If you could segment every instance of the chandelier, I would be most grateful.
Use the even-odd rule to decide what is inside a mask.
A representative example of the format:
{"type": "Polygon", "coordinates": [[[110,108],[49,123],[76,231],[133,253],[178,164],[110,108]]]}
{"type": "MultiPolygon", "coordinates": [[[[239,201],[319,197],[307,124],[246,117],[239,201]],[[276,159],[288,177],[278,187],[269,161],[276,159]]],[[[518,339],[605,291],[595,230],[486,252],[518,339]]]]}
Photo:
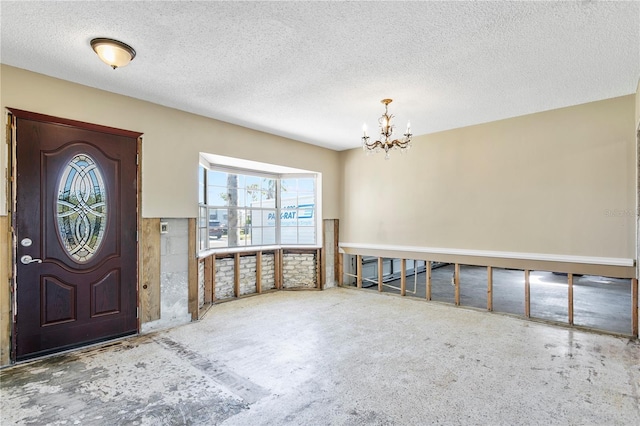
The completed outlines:
{"type": "Polygon", "coordinates": [[[372,151],[376,152],[385,151],[385,159],[390,159],[390,150],[394,149],[399,150],[401,154],[406,150],[410,148],[412,135],[411,133],[410,124],[408,121],[406,132],[401,140],[396,139],[390,140],[392,136],[394,126],[391,124],[391,120],[395,116],[388,113],[388,106],[392,101],[392,99],[384,99],[380,102],[385,105],[385,112],[378,120],[380,131],[380,140],[369,143],[369,137],[366,132],[366,125],[363,126],[363,135],[362,139],[363,145],[363,150],[369,154],[372,151]]]}

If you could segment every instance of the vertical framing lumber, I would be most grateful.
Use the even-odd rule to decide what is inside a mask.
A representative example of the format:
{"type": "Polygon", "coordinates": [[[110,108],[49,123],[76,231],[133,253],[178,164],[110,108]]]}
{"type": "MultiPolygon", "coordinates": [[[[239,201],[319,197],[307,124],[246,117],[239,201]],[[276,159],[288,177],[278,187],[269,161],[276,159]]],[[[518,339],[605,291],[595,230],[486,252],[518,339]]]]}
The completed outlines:
{"type": "Polygon", "coordinates": [[[640,312],[638,308],[639,299],[638,294],[638,279],[634,277],[631,281],[632,287],[632,333],[635,337],[639,337],[639,327],[638,323],[639,317],[640,312]]]}
{"type": "Polygon", "coordinates": [[[334,256],[334,278],[340,287],[342,284],[342,271],[341,267],[342,257],[339,251],[339,246],[338,248],[339,240],[339,223],[338,219],[334,219],[334,235],[333,233],[334,238],[333,242],[334,256]]]}
{"type": "Polygon", "coordinates": [[[198,281],[198,260],[196,256],[197,230],[196,218],[189,218],[188,221],[188,309],[193,322],[199,318],[199,309],[198,305],[199,301],[198,292],[199,288],[198,281]]]}
{"type": "Polygon", "coordinates": [[[342,287],[344,282],[343,275],[343,262],[344,254],[338,253],[337,273],[337,277],[338,286],[342,287]]]}
{"type": "Polygon", "coordinates": [[[489,311],[493,311],[493,271],[491,266],[487,266],[487,310],[489,311]]]}
{"type": "Polygon", "coordinates": [[[140,316],[139,320],[141,324],[160,319],[160,300],[161,286],[160,282],[161,256],[160,218],[141,218],[141,236],[139,243],[139,287],[138,289],[140,309],[140,316]]]}
{"type": "Polygon", "coordinates": [[[383,291],[383,259],[382,257],[378,257],[378,266],[377,264],[378,270],[378,291],[381,292],[383,291]]]}
{"type": "Polygon", "coordinates": [[[406,293],[406,259],[402,258],[404,259],[401,259],[401,286],[400,295],[405,297],[406,293]]]}
{"type": "Polygon", "coordinates": [[[427,260],[426,265],[426,300],[432,300],[432,262],[427,260]]]}
{"type": "Polygon", "coordinates": [[[236,298],[240,296],[240,253],[235,253],[234,256],[234,295],[236,298]]]}
{"type": "Polygon", "coordinates": [[[524,308],[525,312],[525,317],[530,318],[530,272],[528,269],[524,271],[525,281],[525,304],[524,308]]]}
{"type": "Polygon", "coordinates": [[[256,291],[258,294],[262,293],[262,288],[261,284],[262,278],[262,251],[258,251],[257,253],[256,251],[256,291]]]}
{"type": "Polygon", "coordinates": [[[362,256],[357,254],[356,259],[356,280],[357,288],[362,288],[362,256]]]}
{"type": "Polygon", "coordinates": [[[275,285],[278,290],[282,289],[282,273],[281,275],[282,250],[277,248],[274,252],[274,270],[275,278],[274,276],[275,285]]]}
{"type": "Polygon", "coordinates": [[[216,301],[216,256],[217,255],[213,254],[209,257],[211,260],[211,299],[212,303],[216,301]]]}
{"type": "Polygon", "coordinates": [[[573,325],[574,323],[574,312],[573,307],[574,309],[573,294],[573,276],[572,272],[567,274],[568,280],[568,321],[569,325],[573,325]]]}
{"type": "Polygon", "coordinates": [[[317,248],[316,253],[316,281],[317,279],[316,287],[317,289],[322,290],[323,286],[322,285],[322,256],[321,254],[322,250],[317,248]]]}
{"type": "Polygon", "coordinates": [[[211,303],[213,295],[212,284],[212,277],[213,273],[212,268],[212,255],[204,259],[204,303],[211,303]]]}
{"type": "Polygon", "coordinates": [[[455,305],[458,306],[460,305],[460,266],[457,262],[455,265],[454,273],[455,299],[455,305]]]}

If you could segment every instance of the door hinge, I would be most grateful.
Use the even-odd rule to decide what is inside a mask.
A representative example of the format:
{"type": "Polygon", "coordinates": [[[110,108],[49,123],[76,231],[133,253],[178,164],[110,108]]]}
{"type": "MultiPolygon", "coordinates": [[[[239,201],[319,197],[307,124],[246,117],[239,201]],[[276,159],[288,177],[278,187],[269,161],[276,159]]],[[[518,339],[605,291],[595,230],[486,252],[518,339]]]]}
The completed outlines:
{"type": "Polygon", "coordinates": [[[140,241],[139,240],[138,237],[139,239],[139,231],[136,231],[136,242],[140,241]]]}
{"type": "Polygon", "coordinates": [[[136,154],[136,165],[139,165],[139,154],[136,154]]]}
{"type": "Polygon", "coordinates": [[[137,307],[136,310],[136,318],[139,318],[139,307],[137,307]]]}

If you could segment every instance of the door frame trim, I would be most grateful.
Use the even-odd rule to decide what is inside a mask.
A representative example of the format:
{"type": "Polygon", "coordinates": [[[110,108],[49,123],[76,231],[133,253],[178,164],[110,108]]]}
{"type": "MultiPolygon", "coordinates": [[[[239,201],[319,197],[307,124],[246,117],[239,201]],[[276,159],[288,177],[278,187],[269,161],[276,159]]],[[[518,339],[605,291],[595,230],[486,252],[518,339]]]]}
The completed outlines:
{"type": "MultiPolygon", "coordinates": [[[[136,178],[137,182],[136,195],[136,229],[137,233],[136,244],[136,297],[137,319],[137,333],[140,333],[140,291],[139,287],[141,270],[140,257],[140,245],[142,209],[142,163],[141,159],[142,149],[142,132],[131,131],[118,128],[58,117],[32,112],[10,107],[6,107],[8,114],[10,126],[7,136],[9,153],[7,165],[8,187],[8,221],[10,237],[9,242],[10,246],[9,251],[10,256],[9,285],[11,291],[10,302],[10,331],[9,342],[0,342],[0,344],[9,344],[10,356],[9,363],[16,364],[16,342],[14,338],[16,323],[16,278],[17,258],[16,254],[17,244],[15,229],[17,207],[16,189],[17,181],[16,177],[17,163],[15,155],[16,151],[16,118],[80,128],[85,130],[136,139],[136,178]]],[[[94,344],[82,345],[73,349],[81,349],[94,344]]]]}

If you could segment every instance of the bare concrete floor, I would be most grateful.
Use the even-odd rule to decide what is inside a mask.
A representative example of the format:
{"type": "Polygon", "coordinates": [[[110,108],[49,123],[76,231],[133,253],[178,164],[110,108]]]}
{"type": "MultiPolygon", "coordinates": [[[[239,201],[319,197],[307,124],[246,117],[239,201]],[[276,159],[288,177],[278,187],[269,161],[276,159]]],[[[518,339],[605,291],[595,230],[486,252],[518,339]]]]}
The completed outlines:
{"type": "MultiPolygon", "coordinates": [[[[595,276],[574,276],[574,325],[616,333],[632,335],[632,293],[630,280],[595,276]]],[[[543,271],[530,271],[530,305],[532,318],[568,324],[568,289],[567,276],[543,271]]],[[[493,268],[493,311],[524,316],[524,271],[493,268]]],[[[487,267],[461,265],[460,286],[460,305],[483,309],[487,308],[487,267]]],[[[432,270],[432,300],[453,304],[455,300],[452,282],[454,266],[450,264],[432,270]]],[[[416,297],[424,299],[426,295],[426,276],[424,272],[414,275],[410,274],[406,277],[407,297],[416,297]]],[[[400,279],[384,283],[383,292],[399,294],[400,279]]],[[[377,279],[375,276],[373,282],[364,281],[363,286],[369,290],[377,291],[377,279]]]]}
{"type": "Polygon", "coordinates": [[[214,306],[203,320],[167,331],[132,338],[98,347],[15,366],[1,371],[1,424],[174,425],[412,425],[425,424],[544,425],[553,424],[640,425],[640,341],[540,324],[509,317],[384,294],[348,289],[334,289],[321,292],[277,292],[214,306]]]}

